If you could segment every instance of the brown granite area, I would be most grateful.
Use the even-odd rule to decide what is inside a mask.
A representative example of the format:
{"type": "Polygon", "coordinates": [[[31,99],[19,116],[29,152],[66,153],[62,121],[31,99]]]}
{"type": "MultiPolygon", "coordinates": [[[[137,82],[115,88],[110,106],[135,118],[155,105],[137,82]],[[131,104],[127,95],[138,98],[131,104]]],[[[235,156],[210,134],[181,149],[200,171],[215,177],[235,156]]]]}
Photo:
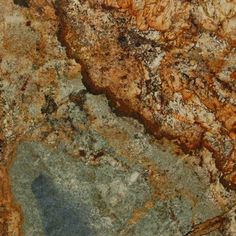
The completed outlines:
{"type": "MultiPolygon", "coordinates": [[[[166,138],[177,144],[182,149],[175,152],[194,154],[199,160],[200,165],[206,161],[205,150],[213,155],[218,172],[209,174],[213,176],[211,184],[220,181],[228,192],[236,189],[236,57],[235,0],[185,1],[171,1],[93,0],[84,1],[72,0],[18,0],[6,1],[0,0],[0,77],[3,82],[1,86],[0,116],[0,236],[22,235],[23,214],[12,195],[8,172],[14,159],[17,145],[24,139],[44,141],[44,135],[54,131],[54,127],[51,123],[50,116],[56,119],[60,114],[60,106],[64,105],[63,94],[59,78],[66,77],[72,80],[82,74],[84,84],[89,92],[96,94],[105,94],[108,98],[111,106],[117,115],[134,117],[144,124],[146,129],[158,139],[166,138]],[[40,129],[39,133],[31,131],[40,129]]],[[[148,170],[147,179],[154,190],[150,200],[141,208],[135,209],[127,225],[137,224],[152,209],[159,193],[159,186],[166,183],[165,176],[160,181],[156,164],[143,156],[142,166],[148,170]]],[[[212,231],[229,227],[228,209],[225,213],[196,226],[188,235],[203,235],[212,231]]],[[[74,126],[61,128],[56,141],[72,139],[74,126]]],[[[83,91],[80,95],[71,94],[68,98],[82,109],[84,102],[83,91]]],[[[103,153],[96,153],[93,162],[94,166],[103,153]]],[[[86,155],[82,149],[76,155],[81,157],[86,155]]],[[[121,136],[117,135],[117,140],[124,140],[121,136]]],[[[135,163],[135,157],[130,158],[135,163]]],[[[123,152],[128,156],[128,151],[123,152]]]]}
{"type": "MultiPolygon", "coordinates": [[[[151,132],[157,137],[164,136],[175,140],[187,151],[205,147],[213,152],[217,166],[222,174],[221,181],[225,186],[235,189],[235,90],[235,82],[234,78],[235,68],[234,28],[227,34],[224,27],[216,26],[209,26],[211,19],[205,25],[201,23],[201,19],[205,19],[205,15],[201,16],[197,14],[198,18],[194,17],[195,10],[204,8],[204,2],[199,5],[179,0],[177,6],[185,8],[188,13],[183,14],[184,22],[178,16],[178,12],[170,1],[166,1],[166,7],[163,2],[143,5],[146,7],[136,12],[139,29],[136,28],[136,24],[126,11],[118,11],[112,8],[107,9],[104,4],[114,7],[126,8],[132,6],[131,13],[135,12],[133,8],[135,4],[127,3],[126,5],[107,2],[82,2],[62,0],[57,6],[57,14],[60,22],[59,39],[66,48],[69,57],[76,59],[82,66],[85,84],[95,93],[105,93],[116,106],[119,111],[137,118],[142,121],[151,132]],[[157,12],[153,9],[161,9],[159,4],[163,4],[163,19],[154,24],[150,23],[153,16],[147,13],[157,12]],[[150,22],[147,24],[156,30],[149,30],[140,26],[138,14],[144,15],[143,21],[150,22]],[[156,23],[164,22],[165,11],[173,12],[166,27],[160,26],[156,23]],[[174,38],[166,39],[166,33],[175,31],[175,27],[180,34],[176,33],[174,38]],[[177,22],[176,25],[170,22],[177,22]]],[[[216,3],[213,8],[222,25],[229,24],[233,27],[230,20],[221,17],[218,7],[220,3],[216,3]]],[[[229,16],[234,20],[234,3],[230,2],[227,6],[229,16]]]]}

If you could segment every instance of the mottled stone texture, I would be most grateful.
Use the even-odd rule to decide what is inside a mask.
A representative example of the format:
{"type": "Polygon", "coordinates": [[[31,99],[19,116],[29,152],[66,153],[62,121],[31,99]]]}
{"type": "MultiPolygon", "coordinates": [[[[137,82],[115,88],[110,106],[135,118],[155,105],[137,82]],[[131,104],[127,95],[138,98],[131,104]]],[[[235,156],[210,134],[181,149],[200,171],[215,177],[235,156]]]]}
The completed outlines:
{"type": "Polygon", "coordinates": [[[235,136],[236,108],[235,79],[236,64],[235,43],[236,22],[235,17],[236,4],[232,1],[212,1],[209,5],[201,1],[172,1],[168,0],[160,1],[125,1],[125,4],[120,1],[77,1],[61,0],[57,5],[56,10],[59,20],[59,40],[66,48],[68,55],[81,63],[84,77],[84,83],[93,91],[97,93],[105,93],[113,102],[122,113],[139,118],[154,135],[159,138],[164,136],[177,141],[185,151],[193,150],[204,147],[212,152],[218,168],[222,175],[220,181],[229,188],[236,189],[235,167],[236,169],[235,136]],[[128,8],[130,12],[111,9],[106,7],[128,8]],[[213,13],[205,20],[209,7],[213,13]],[[226,32],[224,25],[230,25],[231,30],[226,32]],[[130,17],[129,13],[136,15],[136,21],[130,17]],[[149,26],[154,29],[145,29],[149,26]],[[211,18],[215,19],[214,24],[211,18]]]}
{"type": "Polygon", "coordinates": [[[0,0],[0,236],[40,236],[115,235],[126,236],[161,235],[165,236],[180,235],[232,236],[236,234],[235,211],[235,121],[236,117],[235,70],[235,16],[236,2],[232,0],[189,1],[107,0],[0,0]]]}

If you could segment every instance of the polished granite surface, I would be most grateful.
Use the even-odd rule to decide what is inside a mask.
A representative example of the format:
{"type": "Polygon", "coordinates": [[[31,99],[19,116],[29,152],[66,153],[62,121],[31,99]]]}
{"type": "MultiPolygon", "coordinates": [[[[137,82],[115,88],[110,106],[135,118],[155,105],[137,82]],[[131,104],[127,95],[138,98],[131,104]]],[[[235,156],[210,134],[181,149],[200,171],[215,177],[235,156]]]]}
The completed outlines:
{"type": "Polygon", "coordinates": [[[236,61],[235,45],[236,40],[235,15],[236,4],[234,0],[185,1],[179,0],[175,1],[91,0],[0,0],[0,197],[0,236],[114,236],[183,236],[187,235],[236,236],[236,197],[235,193],[236,183],[235,131],[236,117],[235,71],[236,61]]]}

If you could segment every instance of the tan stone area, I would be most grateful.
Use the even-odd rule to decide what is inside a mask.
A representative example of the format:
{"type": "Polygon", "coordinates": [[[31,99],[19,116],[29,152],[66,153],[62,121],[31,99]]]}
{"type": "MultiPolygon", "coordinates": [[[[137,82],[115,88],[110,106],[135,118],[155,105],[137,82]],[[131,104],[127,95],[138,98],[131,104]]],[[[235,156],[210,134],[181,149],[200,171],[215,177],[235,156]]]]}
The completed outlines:
{"type": "MultiPolygon", "coordinates": [[[[1,122],[0,143],[1,147],[0,160],[0,232],[4,235],[21,235],[22,216],[20,208],[15,202],[10,190],[8,170],[14,158],[16,144],[27,137],[31,130],[43,126],[45,117],[41,110],[47,100],[50,104],[50,96],[63,103],[63,98],[59,93],[60,86],[57,78],[65,76],[72,79],[82,74],[84,83],[90,92],[106,94],[117,113],[136,118],[145,125],[146,129],[158,139],[165,137],[178,144],[184,152],[197,155],[207,150],[211,155],[217,167],[215,182],[221,182],[226,189],[236,189],[236,44],[236,0],[208,0],[179,1],[168,0],[160,1],[142,0],[138,1],[126,0],[90,0],[86,1],[68,0],[53,1],[41,0],[29,0],[29,8],[23,8],[10,1],[0,1],[0,77],[3,82],[0,105],[1,122]],[[49,91],[52,86],[54,91],[49,91]],[[34,104],[33,108],[28,104],[34,104]]],[[[211,220],[196,228],[196,232],[205,232],[206,228],[222,227],[225,216],[211,220]]],[[[135,212],[131,221],[137,221],[151,206],[147,204],[142,212],[135,212]]],[[[156,185],[155,177],[150,176],[151,184],[156,185]]],[[[63,130],[59,138],[66,138],[63,130]]],[[[51,102],[50,110],[56,109],[51,102]]]]}
{"type": "Polygon", "coordinates": [[[184,1],[177,1],[177,5],[170,1],[134,1],[126,1],[96,2],[98,1],[86,2],[70,1],[62,0],[56,9],[60,20],[59,40],[66,46],[68,55],[82,64],[84,76],[84,81],[95,92],[106,93],[122,112],[139,118],[156,137],[166,136],[177,141],[187,151],[204,146],[213,152],[218,169],[222,172],[222,183],[231,188],[235,188],[235,103],[235,53],[234,42],[235,28],[226,32],[221,25],[229,24],[235,15],[235,2],[229,1],[224,5],[225,9],[219,7],[222,2],[214,1],[207,4],[203,1],[191,3],[184,1]],[[183,7],[189,13],[181,14],[185,20],[177,16],[183,7]],[[117,8],[125,8],[129,11],[117,11],[111,7],[107,11],[107,6],[117,8]],[[209,11],[209,7],[213,13],[206,18],[205,11],[209,11]],[[212,16],[216,18],[214,27],[210,24],[212,16]],[[175,32],[174,37],[168,38],[167,34],[175,32]],[[130,17],[129,13],[136,16],[136,20],[130,17]],[[159,22],[165,22],[166,26],[161,26],[159,22]],[[146,28],[138,26],[146,24],[146,28]],[[152,18],[157,19],[154,24],[152,18]],[[154,28],[155,30],[148,29],[147,27],[154,28]],[[165,15],[168,13],[167,22],[165,15]],[[157,15],[163,19],[160,21],[157,15]],[[219,26],[215,25],[219,21],[219,26]]]}

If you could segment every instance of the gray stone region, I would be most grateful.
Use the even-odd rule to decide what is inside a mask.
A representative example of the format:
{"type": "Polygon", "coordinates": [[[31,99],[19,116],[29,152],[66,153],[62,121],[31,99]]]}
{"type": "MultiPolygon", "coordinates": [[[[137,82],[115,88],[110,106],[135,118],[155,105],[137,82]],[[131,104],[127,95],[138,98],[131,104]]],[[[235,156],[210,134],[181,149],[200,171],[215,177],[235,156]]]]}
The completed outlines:
{"type": "Polygon", "coordinates": [[[73,142],[68,144],[65,140],[60,140],[54,149],[43,142],[31,141],[25,141],[18,145],[16,158],[10,171],[13,192],[17,202],[21,205],[24,217],[24,235],[28,236],[97,235],[143,235],[161,235],[165,236],[176,235],[184,235],[192,229],[193,223],[200,223],[207,219],[221,214],[222,210],[212,200],[207,182],[200,176],[195,172],[193,167],[186,160],[188,156],[181,158],[177,156],[171,151],[171,147],[165,149],[159,144],[152,142],[144,132],[142,126],[132,119],[117,117],[110,110],[104,96],[95,96],[88,93],[86,103],[86,112],[82,110],[69,109],[68,114],[76,124],[82,123],[88,126],[85,130],[77,130],[74,135],[73,142]],[[154,204],[135,224],[129,223],[135,210],[143,208],[155,193],[153,187],[147,179],[148,172],[146,162],[158,166],[158,174],[160,179],[159,188],[154,204]],[[84,160],[72,157],[69,153],[79,147],[85,154],[84,160]],[[99,165],[92,165],[89,160],[93,154],[103,152],[99,165]],[[112,136],[113,129],[129,137],[121,143],[112,136]],[[99,131],[99,127],[106,128],[107,126],[114,127],[110,130],[108,129],[109,136],[102,135],[99,131]],[[94,122],[92,126],[88,124],[87,114],[96,117],[98,123],[94,122]],[[135,159],[122,155],[126,149],[130,150],[135,159]],[[161,179],[163,175],[168,181],[162,185],[161,179]]]}

